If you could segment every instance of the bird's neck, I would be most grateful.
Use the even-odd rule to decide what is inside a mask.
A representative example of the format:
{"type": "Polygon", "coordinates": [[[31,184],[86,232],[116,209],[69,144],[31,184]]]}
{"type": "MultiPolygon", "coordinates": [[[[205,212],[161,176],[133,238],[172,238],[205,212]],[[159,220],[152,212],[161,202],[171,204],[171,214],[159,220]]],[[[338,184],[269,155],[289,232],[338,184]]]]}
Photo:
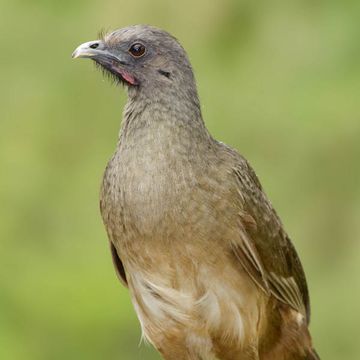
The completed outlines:
{"type": "Polygon", "coordinates": [[[152,148],[156,149],[156,143],[168,143],[200,141],[207,142],[211,138],[206,128],[202,118],[198,97],[196,91],[190,94],[180,91],[174,92],[162,89],[155,90],[150,94],[143,92],[139,92],[135,94],[129,93],[129,98],[124,110],[123,120],[120,132],[119,145],[127,144],[140,145],[147,139],[153,140],[152,148]]]}

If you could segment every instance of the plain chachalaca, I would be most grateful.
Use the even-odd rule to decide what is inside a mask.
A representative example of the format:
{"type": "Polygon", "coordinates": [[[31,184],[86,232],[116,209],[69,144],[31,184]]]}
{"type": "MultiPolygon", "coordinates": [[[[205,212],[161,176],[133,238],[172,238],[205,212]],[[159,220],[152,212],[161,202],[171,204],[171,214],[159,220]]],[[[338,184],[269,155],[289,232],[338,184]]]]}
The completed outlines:
{"type": "Polygon", "coordinates": [[[299,258],[276,213],[270,203],[249,163],[235,150],[216,140],[210,135],[203,122],[193,71],[185,51],[175,38],[164,31],[150,26],[137,25],[111,32],[100,39],[82,44],[73,53],[74,58],[89,58],[127,87],[128,97],[116,151],[106,167],[101,192],[101,212],[108,235],[114,264],[120,280],[127,286],[144,335],[167,360],[195,359],[248,360],[314,360],[319,358],[313,349],[308,327],[310,316],[309,296],[305,276],[299,258]]]}

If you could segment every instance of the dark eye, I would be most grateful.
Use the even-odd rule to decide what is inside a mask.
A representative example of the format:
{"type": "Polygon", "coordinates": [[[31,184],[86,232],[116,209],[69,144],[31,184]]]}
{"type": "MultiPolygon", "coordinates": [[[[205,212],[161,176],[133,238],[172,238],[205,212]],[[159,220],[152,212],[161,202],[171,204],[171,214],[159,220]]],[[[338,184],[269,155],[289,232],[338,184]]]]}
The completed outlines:
{"type": "Polygon", "coordinates": [[[134,56],[135,57],[140,57],[144,55],[146,50],[145,46],[143,44],[139,43],[132,44],[129,50],[130,54],[134,56]]]}

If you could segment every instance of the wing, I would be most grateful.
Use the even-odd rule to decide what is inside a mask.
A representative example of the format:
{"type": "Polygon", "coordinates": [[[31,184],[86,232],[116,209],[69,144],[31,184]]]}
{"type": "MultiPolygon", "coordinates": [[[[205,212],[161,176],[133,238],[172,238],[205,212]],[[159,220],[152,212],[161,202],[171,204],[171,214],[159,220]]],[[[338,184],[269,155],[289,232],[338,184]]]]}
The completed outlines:
{"type": "Polygon", "coordinates": [[[114,244],[111,234],[113,234],[109,228],[109,211],[105,203],[104,199],[106,196],[106,191],[103,184],[101,188],[100,197],[100,210],[107,233],[109,241],[111,254],[116,273],[119,279],[125,287],[127,284],[126,273],[123,264],[114,244]]]}
{"type": "Polygon", "coordinates": [[[234,160],[232,172],[236,186],[240,204],[239,215],[239,227],[241,241],[232,244],[232,250],[235,256],[258,286],[275,297],[280,301],[298,311],[309,321],[310,313],[309,296],[304,272],[300,261],[295,249],[283,228],[280,220],[263,191],[259,181],[247,161],[232,149],[227,149],[231,154],[234,160]]]}
{"type": "Polygon", "coordinates": [[[119,256],[115,247],[111,241],[110,242],[110,248],[113,262],[117,276],[124,286],[127,286],[127,282],[125,270],[122,262],[119,256]]]}

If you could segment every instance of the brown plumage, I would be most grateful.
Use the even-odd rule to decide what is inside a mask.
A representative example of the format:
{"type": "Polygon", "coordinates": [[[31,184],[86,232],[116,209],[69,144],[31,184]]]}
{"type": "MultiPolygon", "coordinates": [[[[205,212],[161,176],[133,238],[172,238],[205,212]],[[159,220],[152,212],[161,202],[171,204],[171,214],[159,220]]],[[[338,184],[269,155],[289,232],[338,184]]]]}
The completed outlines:
{"type": "Polygon", "coordinates": [[[81,45],[74,52],[73,57],[89,57],[118,81],[126,84],[129,97],[115,154],[107,165],[101,191],[101,213],[108,233],[113,261],[120,280],[127,286],[142,328],[143,336],[154,345],[166,360],[196,359],[243,360],[248,359],[276,360],[319,359],[312,347],[308,326],[310,318],[309,298],[304,272],[296,252],[248,162],[233,149],[213,139],[207,130],[202,119],[193,72],[185,51],[174,38],[164,31],[148,26],[137,25],[112,32],[101,39],[81,45]]]}

